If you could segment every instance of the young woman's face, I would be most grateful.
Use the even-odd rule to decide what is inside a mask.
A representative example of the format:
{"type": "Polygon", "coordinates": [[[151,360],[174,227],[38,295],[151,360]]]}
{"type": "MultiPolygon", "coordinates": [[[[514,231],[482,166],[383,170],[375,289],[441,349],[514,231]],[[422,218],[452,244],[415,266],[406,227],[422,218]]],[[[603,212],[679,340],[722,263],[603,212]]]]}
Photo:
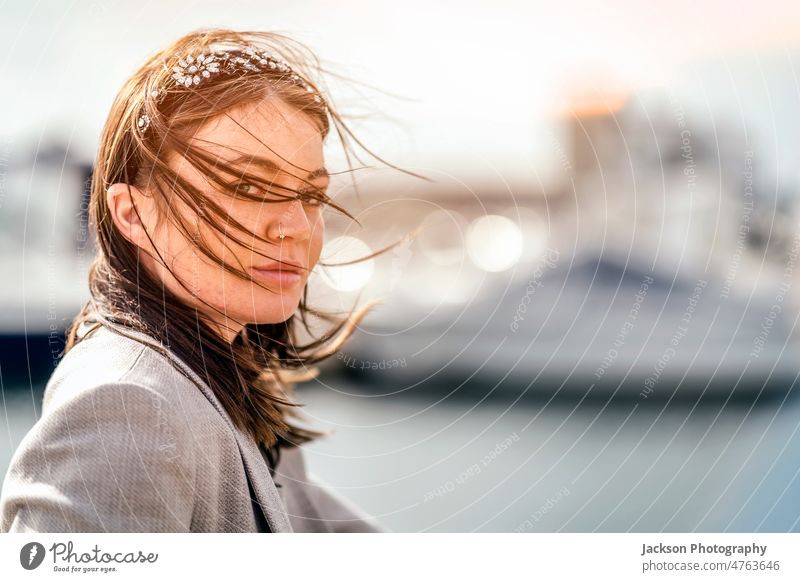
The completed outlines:
{"type": "MultiPolygon", "coordinates": [[[[160,263],[144,258],[169,288],[219,326],[220,333],[231,342],[244,323],[277,323],[287,320],[296,312],[310,271],[319,260],[324,238],[324,226],[321,207],[313,198],[299,196],[281,200],[275,193],[293,197],[293,192],[277,188],[272,194],[255,185],[248,185],[233,175],[221,174],[240,190],[279,202],[258,202],[220,191],[183,157],[174,155],[167,161],[177,172],[224,209],[227,215],[247,228],[245,234],[230,225],[222,235],[185,206],[176,194],[168,201],[171,207],[182,212],[211,251],[228,265],[249,275],[246,281],[206,257],[194,241],[188,240],[169,219],[154,232],[153,240],[172,271],[192,291],[188,293],[160,263]],[[302,268],[296,274],[258,269],[282,267],[277,261],[299,264],[302,268]],[[270,241],[268,245],[258,240],[255,234],[270,241]],[[222,315],[204,305],[203,301],[215,307],[222,315]],[[234,239],[241,240],[245,245],[237,244],[234,239]]],[[[273,100],[227,112],[235,121],[223,115],[206,123],[194,136],[197,145],[218,158],[221,166],[237,168],[262,177],[278,186],[300,191],[328,188],[328,175],[324,168],[322,136],[310,118],[287,105],[273,100]],[[275,167],[261,167],[256,158],[271,160],[275,167]],[[311,186],[302,181],[298,176],[307,179],[311,186]]]]}

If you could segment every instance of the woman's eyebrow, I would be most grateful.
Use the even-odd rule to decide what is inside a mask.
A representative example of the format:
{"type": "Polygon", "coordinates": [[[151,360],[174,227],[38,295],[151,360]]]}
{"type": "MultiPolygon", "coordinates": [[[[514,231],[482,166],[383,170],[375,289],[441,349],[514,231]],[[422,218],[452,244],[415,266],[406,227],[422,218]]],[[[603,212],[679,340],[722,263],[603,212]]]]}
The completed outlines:
{"type": "MultiPolygon", "coordinates": [[[[274,161],[269,159],[243,154],[227,162],[234,165],[238,165],[243,163],[249,165],[254,165],[269,172],[278,173],[283,171],[274,161]]],[[[329,172],[325,167],[314,170],[307,175],[306,180],[311,181],[320,178],[329,178],[329,172]]]]}

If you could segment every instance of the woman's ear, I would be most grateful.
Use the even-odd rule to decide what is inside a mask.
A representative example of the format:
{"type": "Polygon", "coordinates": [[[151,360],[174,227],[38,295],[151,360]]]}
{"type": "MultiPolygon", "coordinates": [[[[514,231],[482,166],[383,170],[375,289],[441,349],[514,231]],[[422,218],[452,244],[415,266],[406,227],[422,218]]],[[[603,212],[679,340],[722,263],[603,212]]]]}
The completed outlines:
{"type": "Polygon", "coordinates": [[[109,212],[117,228],[123,236],[132,243],[141,248],[146,249],[150,247],[149,241],[140,217],[147,222],[150,214],[153,210],[151,206],[151,198],[147,197],[137,187],[123,183],[115,183],[108,188],[106,195],[109,212]]]}

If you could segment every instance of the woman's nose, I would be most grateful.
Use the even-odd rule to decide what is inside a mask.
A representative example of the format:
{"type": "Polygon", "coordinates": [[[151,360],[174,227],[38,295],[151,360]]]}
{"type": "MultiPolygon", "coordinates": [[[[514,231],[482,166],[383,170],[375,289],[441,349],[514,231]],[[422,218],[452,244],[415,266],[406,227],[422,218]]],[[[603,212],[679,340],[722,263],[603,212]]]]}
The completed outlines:
{"type": "Polygon", "coordinates": [[[308,239],[311,235],[311,225],[306,214],[304,206],[300,200],[294,199],[286,205],[282,203],[275,205],[282,209],[274,215],[275,217],[270,223],[271,234],[273,239],[280,240],[279,234],[299,240],[303,240],[308,239]]]}

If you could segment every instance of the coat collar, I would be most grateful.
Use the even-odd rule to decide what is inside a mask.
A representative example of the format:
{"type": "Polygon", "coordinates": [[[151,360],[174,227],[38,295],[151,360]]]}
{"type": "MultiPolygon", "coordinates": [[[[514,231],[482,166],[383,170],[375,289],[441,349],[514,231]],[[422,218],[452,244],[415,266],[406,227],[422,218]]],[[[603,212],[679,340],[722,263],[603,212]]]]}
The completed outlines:
{"type": "MultiPolygon", "coordinates": [[[[288,533],[293,531],[284,503],[276,487],[260,449],[254,439],[235,425],[208,384],[199,377],[186,363],[171,351],[167,350],[170,358],[193,378],[202,392],[224,419],[234,433],[247,475],[255,494],[256,500],[261,507],[272,532],[277,533],[288,533]]],[[[103,323],[101,327],[120,335],[136,338],[145,344],[165,347],[158,340],[149,335],[139,331],[128,328],[121,329],[117,326],[112,327],[103,323]]]]}

